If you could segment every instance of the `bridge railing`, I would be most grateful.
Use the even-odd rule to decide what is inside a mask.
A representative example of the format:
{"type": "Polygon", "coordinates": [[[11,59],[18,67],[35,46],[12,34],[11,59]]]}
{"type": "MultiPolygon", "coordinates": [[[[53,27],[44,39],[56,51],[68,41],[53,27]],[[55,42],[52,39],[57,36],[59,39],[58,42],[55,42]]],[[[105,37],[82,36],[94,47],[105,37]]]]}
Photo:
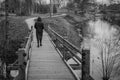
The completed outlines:
{"type": "Polygon", "coordinates": [[[32,25],[31,30],[29,35],[30,36],[26,38],[28,38],[25,48],[25,53],[27,54],[26,59],[27,60],[31,59],[30,58],[30,55],[32,47],[33,35],[33,27],[32,25]]]}
{"type": "Polygon", "coordinates": [[[33,26],[31,26],[31,31],[28,38],[27,43],[24,50],[25,50],[26,57],[25,60],[27,63],[25,71],[25,80],[28,80],[28,69],[30,60],[30,56],[32,51],[32,47],[33,35],[33,26]]]}
{"type": "Polygon", "coordinates": [[[72,72],[74,75],[76,79],[77,77],[77,80],[80,80],[80,78],[74,71],[75,69],[79,71],[80,71],[81,63],[81,56],[80,58],[81,53],[80,49],[79,49],[64,38],[49,27],[48,26],[47,31],[48,33],[51,38],[51,41],[53,41],[53,43],[57,50],[60,54],[60,55],[66,64],[72,72]],[[69,60],[73,60],[75,62],[73,63],[69,63],[69,60]]]}
{"type": "MultiPolygon", "coordinates": [[[[18,59],[12,64],[9,65],[8,68],[10,71],[16,71],[17,69],[18,73],[19,74],[15,77],[14,74],[15,76],[17,73],[15,74],[14,72],[13,74],[15,80],[28,80],[28,70],[30,58],[30,55],[32,51],[32,47],[33,35],[33,27],[31,27],[31,29],[28,38],[27,36],[27,41],[24,47],[23,45],[22,48],[21,48],[15,53],[18,55],[18,59]]],[[[12,73],[10,74],[12,75],[12,73]]]]}
{"type": "MultiPolygon", "coordinates": [[[[82,54],[82,49],[80,49],[75,46],[66,39],[60,35],[52,29],[51,29],[50,25],[48,26],[47,26],[46,30],[48,33],[53,44],[57,50],[64,61],[69,68],[73,74],[75,76],[76,80],[81,80],[81,79],[82,77],[82,65],[83,61],[82,54]]],[[[87,70],[86,72],[88,72],[88,74],[87,78],[90,78],[88,79],[82,79],[83,80],[95,80],[89,75],[90,67],[89,66],[91,65],[86,65],[88,66],[85,66],[87,70]]],[[[89,59],[90,56],[87,56],[88,58],[89,59]]],[[[90,63],[89,60],[88,61],[87,63],[90,63]]]]}

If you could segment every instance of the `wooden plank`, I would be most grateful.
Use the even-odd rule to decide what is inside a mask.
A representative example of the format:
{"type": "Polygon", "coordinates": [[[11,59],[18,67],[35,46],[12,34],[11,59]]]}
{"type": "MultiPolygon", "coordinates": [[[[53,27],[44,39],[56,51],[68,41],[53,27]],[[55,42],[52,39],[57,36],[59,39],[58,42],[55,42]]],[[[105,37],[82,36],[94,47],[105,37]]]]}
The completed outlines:
{"type": "Polygon", "coordinates": [[[46,32],[44,32],[43,37],[43,46],[38,48],[37,47],[37,43],[35,38],[34,36],[34,40],[33,47],[31,57],[29,70],[28,73],[28,80],[75,80],[74,76],[72,74],[68,68],[64,63],[60,57],[60,55],[59,55],[54,47],[50,41],[46,32]]]}

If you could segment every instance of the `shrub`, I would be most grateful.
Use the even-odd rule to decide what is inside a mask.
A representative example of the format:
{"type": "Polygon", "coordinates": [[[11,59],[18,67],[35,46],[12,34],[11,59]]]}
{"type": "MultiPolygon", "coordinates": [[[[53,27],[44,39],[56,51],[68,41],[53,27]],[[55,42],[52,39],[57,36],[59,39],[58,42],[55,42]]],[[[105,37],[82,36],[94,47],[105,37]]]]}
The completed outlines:
{"type": "Polygon", "coordinates": [[[57,13],[57,9],[55,5],[53,7],[53,13],[57,13]]]}

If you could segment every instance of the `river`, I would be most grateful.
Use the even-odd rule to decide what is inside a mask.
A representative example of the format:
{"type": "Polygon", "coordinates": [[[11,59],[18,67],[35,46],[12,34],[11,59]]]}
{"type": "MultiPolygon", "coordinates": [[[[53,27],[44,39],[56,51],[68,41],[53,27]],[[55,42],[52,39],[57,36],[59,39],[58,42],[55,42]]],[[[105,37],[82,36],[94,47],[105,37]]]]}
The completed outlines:
{"type": "MultiPolygon", "coordinates": [[[[91,72],[90,70],[91,73],[90,73],[92,77],[96,80],[102,80],[103,72],[103,65],[102,63],[104,63],[105,70],[106,69],[109,67],[110,68],[113,70],[114,73],[114,69],[111,68],[112,67],[111,65],[110,67],[105,65],[108,63],[110,64],[110,61],[107,61],[106,58],[109,60],[108,54],[110,54],[111,57],[111,53],[115,55],[117,54],[115,53],[113,53],[108,50],[110,47],[111,49],[111,46],[107,46],[107,44],[111,44],[109,45],[114,44],[112,43],[116,40],[118,40],[119,36],[118,37],[119,31],[119,26],[115,25],[111,25],[110,23],[99,18],[97,18],[92,20],[91,20],[87,22],[87,29],[86,27],[87,32],[84,37],[84,40],[82,45],[85,49],[87,49],[85,48],[90,49],[90,55],[91,53],[90,58],[91,58],[90,60],[91,64],[90,68],[91,72]],[[100,55],[103,54],[102,56],[100,55]],[[103,58],[103,62],[102,61],[103,58]]],[[[111,77],[112,80],[120,80],[120,79],[115,79],[119,77],[115,76],[113,77],[115,78],[111,77]]],[[[115,75],[111,72],[110,76],[113,75],[115,75]]],[[[115,48],[119,46],[114,45],[115,47],[115,48]]],[[[112,56],[113,58],[113,55],[112,56]]]]}

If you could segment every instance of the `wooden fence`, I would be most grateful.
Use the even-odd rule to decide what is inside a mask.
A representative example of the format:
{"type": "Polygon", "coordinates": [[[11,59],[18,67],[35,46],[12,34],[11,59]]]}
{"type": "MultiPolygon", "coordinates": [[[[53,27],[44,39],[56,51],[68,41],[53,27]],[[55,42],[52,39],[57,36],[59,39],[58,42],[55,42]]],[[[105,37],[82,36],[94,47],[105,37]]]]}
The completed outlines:
{"type": "Polygon", "coordinates": [[[90,56],[90,52],[88,49],[87,51],[85,50],[79,49],[75,46],[72,44],[67,40],[60,35],[49,27],[51,26],[49,24],[46,29],[46,30],[48,33],[50,37],[52,42],[54,45],[56,49],[60,54],[65,63],[71,71],[75,77],[76,79],[77,80],[95,80],[89,75],[90,73],[90,58],[89,54],[90,56]],[[80,72],[81,72],[81,75],[77,75],[79,74],[75,73],[76,70],[80,72]],[[76,63],[68,63],[69,60],[72,60],[76,63]],[[84,75],[82,75],[83,72],[84,73],[86,74],[84,75]],[[87,53],[86,55],[85,53],[86,51],[87,53]],[[84,56],[83,54],[84,53],[84,56]]]}

